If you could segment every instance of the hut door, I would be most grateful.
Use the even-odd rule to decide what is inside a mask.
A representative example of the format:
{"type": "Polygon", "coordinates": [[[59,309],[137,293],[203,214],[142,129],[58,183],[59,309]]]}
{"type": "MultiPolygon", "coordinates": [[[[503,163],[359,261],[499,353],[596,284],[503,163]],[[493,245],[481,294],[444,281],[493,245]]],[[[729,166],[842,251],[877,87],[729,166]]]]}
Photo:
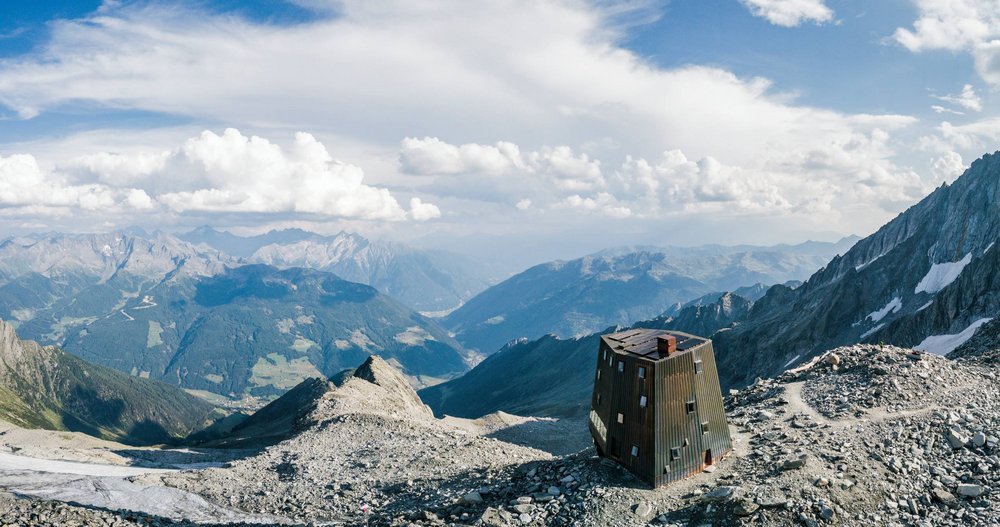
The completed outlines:
{"type": "Polygon", "coordinates": [[[713,464],[713,460],[712,453],[711,449],[709,449],[705,451],[704,456],[704,463],[707,467],[708,466],[713,464]]]}

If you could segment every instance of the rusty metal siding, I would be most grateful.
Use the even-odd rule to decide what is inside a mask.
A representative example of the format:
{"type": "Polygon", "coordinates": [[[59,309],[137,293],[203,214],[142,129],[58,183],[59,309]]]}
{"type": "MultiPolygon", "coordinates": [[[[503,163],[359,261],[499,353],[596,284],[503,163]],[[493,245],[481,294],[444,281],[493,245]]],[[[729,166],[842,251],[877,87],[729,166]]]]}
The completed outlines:
{"type": "Polygon", "coordinates": [[[704,347],[698,349],[698,353],[703,364],[703,373],[696,375],[696,395],[699,401],[707,403],[699,407],[699,420],[708,423],[708,432],[702,435],[702,452],[711,449],[711,464],[717,463],[726,454],[733,449],[728,423],[724,411],[724,406],[712,343],[708,341],[704,347]]]}
{"type": "Polygon", "coordinates": [[[641,478],[651,482],[655,476],[655,441],[652,434],[656,421],[654,412],[655,402],[653,391],[655,369],[652,362],[626,354],[616,353],[602,341],[597,358],[597,368],[602,371],[600,380],[595,377],[595,387],[592,397],[593,412],[589,426],[598,446],[605,455],[620,462],[641,478]],[[605,424],[607,432],[606,441],[601,442],[598,428],[593,421],[594,415],[605,424]],[[638,367],[646,367],[645,379],[640,379],[638,375],[638,367]],[[605,349],[614,357],[611,363],[604,359],[605,349]],[[644,394],[647,398],[647,407],[641,408],[640,399],[644,394]],[[632,445],[638,447],[638,456],[631,456],[632,445]],[[617,423],[617,413],[623,414],[623,423],[617,423]],[[623,371],[618,371],[618,361],[623,362],[623,371]]]}
{"type": "Polygon", "coordinates": [[[715,463],[731,450],[731,441],[725,416],[712,345],[710,339],[690,350],[654,360],[615,350],[603,337],[598,351],[589,427],[599,450],[605,456],[617,460],[650,485],[657,486],[690,476],[703,470],[706,464],[706,451],[711,450],[711,462],[715,463]],[[671,448],[680,448],[680,458],[670,461],[671,448]],[[638,378],[638,367],[646,367],[645,379],[638,378]],[[687,412],[687,401],[695,401],[695,411],[687,412]],[[639,455],[633,458],[630,451],[633,445],[639,447],[639,455]],[[647,408],[640,408],[641,395],[647,396],[647,408]],[[702,370],[696,374],[695,363],[701,359],[702,370]],[[708,433],[702,433],[702,422],[708,422],[708,433]],[[623,423],[617,423],[617,413],[623,414],[623,423]],[[623,363],[623,372],[618,371],[619,360],[623,363]]]}

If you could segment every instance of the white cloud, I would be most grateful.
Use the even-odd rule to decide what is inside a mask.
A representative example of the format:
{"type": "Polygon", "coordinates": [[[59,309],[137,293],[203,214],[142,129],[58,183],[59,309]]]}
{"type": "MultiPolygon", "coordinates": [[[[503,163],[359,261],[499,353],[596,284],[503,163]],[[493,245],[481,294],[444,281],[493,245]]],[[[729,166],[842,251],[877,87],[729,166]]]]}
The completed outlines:
{"type": "MultiPolygon", "coordinates": [[[[961,93],[957,95],[932,96],[937,99],[972,111],[981,112],[983,108],[981,99],[975,91],[974,87],[967,83],[963,88],[961,93]]],[[[947,110],[938,106],[932,107],[938,114],[947,110]]],[[[961,112],[952,112],[957,114],[961,115],[961,112]]]]}
{"type": "Polygon", "coordinates": [[[741,0],[754,16],[765,18],[773,24],[785,27],[794,27],[806,22],[813,22],[817,24],[827,23],[833,21],[834,13],[829,7],[825,5],[824,0],[741,0]]]}
{"type": "Polygon", "coordinates": [[[561,191],[577,192],[593,190],[604,186],[600,162],[592,159],[588,155],[576,153],[568,146],[544,147],[537,151],[523,153],[518,145],[507,142],[499,142],[494,145],[467,144],[453,145],[432,136],[423,139],[407,138],[402,141],[398,158],[401,170],[406,173],[421,176],[441,176],[435,186],[442,194],[470,197],[485,200],[497,199],[508,200],[524,194],[525,190],[532,189],[536,192],[545,192],[539,185],[561,191]],[[458,181],[447,181],[460,175],[469,176],[458,181]]]}
{"type": "Polygon", "coordinates": [[[634,213],[627,207],[622,205],[610,194],[602,192],[593,197],[583,197],[575,194],[567,197],[557,204],[556,207],[565,207],[589,212],[602,214],[614,218],[625,218],[629,217],[634,213]]]}
{"type": "Polygon", "coordinates": [[[933,160],[931,166],[931,170],[934,177],[939,181],[951,182],[963,173],[965,169],[965,164],[962,159],[961,155],[953,151],[949,151],[938,157],[933,160]]]}
{"type": "Polygon", "coordinates": [[[544,147],[537,152],[526,152],[513,143],[452,145],[437,138],[403,140],[399,156],[400,166],[423,177],[437,177],[422,190],[440,195],[509,203],[522,210],[532,206],[544,209],[571,209],[617,217],[660,217],[684,213],[747,214],[837,214],[841,211],[870,209],[874,206],[890,212],[921,197],[932,188],[910,169],[899,167],[889,160],[892,154],[890,135],[879,128],[866,134],[856,133],[830,139],[832,143],[803,152],[769,152],[744,165],[726,164],[710,156],[694,161],[680,150],[665,151],[657,160],[628,156],[620,166],[605,173],[601,161],[577,154],[567,147],[544,147]],[[500,163],[485,163],[470,153],[477,153],[485,159],[506,159],[500,163]]]}
{"type": "Polygon", "coordinates": [[[964,115],[964,112],[958,111],[948,108],[943,107],[939,105],[932,105],[931,108],[934,112],[939,114],[946,113],[957,115],[964,115]]]}
{"type": "Polygon", "coordinates": [[[934,134],[921,137],[918,145],[924,150],[942,153],[951,151],[972,152],[978,154],[985,151],[995,150],[997,144],[1000,140],[1000,117],[990,117],[959,125],[946,121],[940,123],[934,134]]]}
{"type": "MultiPolygon", "coordinates": [[[[223,123],[246,130],[309,129],[321,137],[350,137],[362,150],[395,152],[400,138],[408,137],[386,168],[363,161],[371,181],[362,182],[360,168],[332,161],[321,145],[283,148],[254,138],[198,137],[190,148],[170,149],[171,141],[144,153],[96,154],[59,167],[73,178],[70,184],[142,189],[156,208],[175,214],[247,213],[361,219],[431,218],[441,214],[422,201],[405,212],[387,188],[418,188],[447,210],[440,222],[486,222],[490,205],[502,204],[503,215],[522,202],[533,210],[628,210],[632,217],[701,210],[767,215],[842,210],[866,228],[876,227],[922,186],[911,170],[897,165],[894,135],[916,122],[909,116],[850,114],[806,105],[765,79],[697,65],[663,68],[622,47],[604,2],[510,0],[417,2],[344,0],[333,3],[335,16],[287,27],[142,3],[109,4],[96,17],[53,24],[50,39],[28,55],[0,60],[0,102],[27,116],[68,105],[85,104],[180,115],[198,122],[223,123]],[[674,167],[662,158],[664,150],[680,152],[685,161],[674,167]],[[454,213],[455,203],[467,207],[465,216],[454,213]]],[[[822,1],[748,2],[756,14],[785,25],[832,22],[834,14],[822,1]]]]}
{"type": "MultiPolygon", "coordinates": [[[[92,19],[55,23],[50,41],[36,55],[0,61],[0,101],[27,116],[58,106],[83,101],[121,108],[165,112],[246,127],[295,127],[354,137],[388,146],[420,129],[440,136],[510,138],[521,145],[542,145],[556,138],[561,145],[603,144],[608,137],[639,155],[654,155],[669,145],[699,158],[710,155],[731,164],[767,148],[795,149],[805,142],[825,143],[818,130],[852,129],[860,124],[839,113],[795,104],[790,95],[776,92],[768,79],[739,77],[719,68],[688,66],[663,70],[620,46],[606,11],[585,2],[520,0],[487,2],[442,1],[428,4],[392,0],[377,3],[347,0],[337,3],[337,17],[281,28],[187,10],[137,5],[110,6],[92,19]]],[[[464,153],[442,152],[434,154],[460,160],[464,153]]]]}
{"type": "Polygon", "coordinates": [[[152,209],[152,200],[143,190],[131,188],[115,188],[100,184],[73,184],[65,177],[42,170],[33,155],[19,154],[0,158],[0,203],[5,215],[44,216],[67,216],[73,209],[106,214],[114,214],[132,210],[140,211],[152,209]]]}
{"type": "Polygon", "coordinates": [[[423,203],[420,198],[411,198],[410,203],[410,215],[414,220],[423,221],[441,217],[441,211],[436,205],[428,203],[423,203]]]}
{"type": "MultiPolygon", "coordinates": [[[[371,220],[403,220],[407,214],[387,189],[365,185],[361,168],[334,160],[325,147],[309,134],[297,133],[290,147],[284,148],[258,136],[247,137],[235,129],[228,129],[220,135],[207,131],[185,141],[182,146],[166,152],[125,154],[98,153],[82,156],[51,171],[42,171],[32,155],[18,155],[0,158],[0,203],[7,206],[76,208],[86,211],[152,211],[156,209],[178,214],[203,213],[301,214],[320,217],[371,220]]],[[[436,205],[412,197],[409,216],[419,221],[440,217],[441,213],[436,205]]]]}
{"type": "Polygon", "coordinates": [[[966,51],[972,55],[978,72],[983,79],[995,85],[1000,84],[1000,22],[1000,3],[996,0],[914,0],[919,14],[911,29],[897,28],[893,36],[897,42],[912,52],[935,50],[966,51]]]}

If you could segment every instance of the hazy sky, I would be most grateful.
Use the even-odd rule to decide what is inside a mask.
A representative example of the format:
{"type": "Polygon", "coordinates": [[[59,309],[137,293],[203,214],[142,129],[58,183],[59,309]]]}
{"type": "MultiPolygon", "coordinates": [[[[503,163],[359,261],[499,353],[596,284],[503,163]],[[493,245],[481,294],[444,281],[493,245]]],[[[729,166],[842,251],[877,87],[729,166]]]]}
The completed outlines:
{"type": "Polygon", "coordinates": [[[0,230],[101,230],[130,225],[179,231],[205,223],[246,233],[293,225],[327,233],[345,229],[379,237],[470,250],[527,250],[569,254],[619,244],[776,243],[870,233],[997,145],[1000,128],[996,89],[1000,84],[1000,1],[991,0],[737,0],[609,1],[482,0],[396,1],[350,0],[139,2],[47,2],[7,0],[0,28],[0,230]]]}

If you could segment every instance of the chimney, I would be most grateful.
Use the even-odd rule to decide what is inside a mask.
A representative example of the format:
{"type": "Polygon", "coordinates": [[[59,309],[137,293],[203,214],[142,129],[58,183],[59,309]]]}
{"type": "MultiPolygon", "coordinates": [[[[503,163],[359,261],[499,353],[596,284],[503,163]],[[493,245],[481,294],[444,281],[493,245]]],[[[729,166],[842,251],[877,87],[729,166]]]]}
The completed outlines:
{"type": "Polygon", "coordinates": [[[660,355],[669,355],[677,351],[677,341],[676,336],[670,335],[657,336],[657,350],[660,355]]]}

